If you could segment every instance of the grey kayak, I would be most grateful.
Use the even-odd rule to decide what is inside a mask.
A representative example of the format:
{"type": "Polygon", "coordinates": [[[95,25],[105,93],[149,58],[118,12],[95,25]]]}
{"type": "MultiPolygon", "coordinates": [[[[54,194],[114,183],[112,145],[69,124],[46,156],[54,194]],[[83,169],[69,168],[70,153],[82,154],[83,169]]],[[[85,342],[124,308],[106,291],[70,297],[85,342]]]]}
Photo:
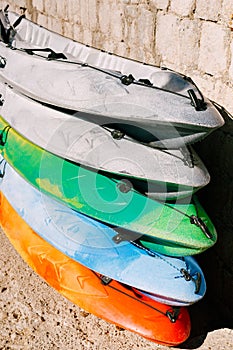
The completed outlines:
{"type": "Polygon", "coordinates": [[[165,150],[148,147],[129,138],[123,138],[119,140],[113,138],[108,130],[90,122],[75,117],[50,108],[27,97],[15,89],[0,81],[0,93],[2,97],[2,105],[0,109],[0,113],[9,124],[24,137],[40,147],[63,158],[91,168],[97,172],[103,172],[106,176],[124,179],[139,191],[152,198],[163,200],[168,199],[175,199],[190,196],[199,189],[208,184],[210,177],[206,168],[199,157],[190,146],[174,150],[165,150]]]}
{"type": "MultiPolygon", "coordinates": [[[[105,125],[120,134],[125,134],[141,142],[148,143],[152,146],[166,148],[179,148],[199,140],[206,136],[212,131],[224,124],[224,120],[211,102],[202,95],[200,91],[190,79],[170,70],[164,70],[159,67],[144,64],[108,53],[79,43],[52,32],[26,19],[22,19],[9,38],[8,46],[6,43],[7,38],[3,36],[4,42],[0,43],[1,68],[0,75],[3,79],[19,89],[25,94],[50,105],[66,109],[79,118],[93,122],[99,125],[105,125]]],[[[11,12],[1,12],[2,22],[6,27],[18,20],[19,16],[11,12]]]]}

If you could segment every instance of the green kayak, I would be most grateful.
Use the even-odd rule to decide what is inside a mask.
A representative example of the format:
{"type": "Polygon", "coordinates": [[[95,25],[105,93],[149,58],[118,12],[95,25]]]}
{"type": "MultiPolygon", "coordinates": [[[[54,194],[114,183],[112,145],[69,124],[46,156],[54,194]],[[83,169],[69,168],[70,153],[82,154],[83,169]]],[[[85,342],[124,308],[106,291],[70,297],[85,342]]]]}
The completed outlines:
{"type": "Polygon", "coordinates": [[[110,178],[93,170],[57,156],[41,148],[24,138],[11,127],[4,119],[0,117],[0,152],[9,164],[27,181],[44,193],[62,202],[73,209],[116,228],[115,243],[125,240],[134,241],[139,247],[144,246],[161,253],[175,256],[190,255],[200,253],[210,247],[216,242],[217,236],[214,226],[196,198],[191,204],[171,204],[163,203],[150,199],[134,190],[128,182],[114,178],[110,178]]]}

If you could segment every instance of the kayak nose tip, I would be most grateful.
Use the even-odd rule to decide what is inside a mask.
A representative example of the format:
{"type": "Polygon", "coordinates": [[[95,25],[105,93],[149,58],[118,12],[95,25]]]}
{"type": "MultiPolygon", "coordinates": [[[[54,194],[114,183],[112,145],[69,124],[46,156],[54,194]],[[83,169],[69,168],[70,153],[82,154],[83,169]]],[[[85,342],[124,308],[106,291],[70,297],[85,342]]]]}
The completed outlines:
{"type": "Polygon", "coordinates": [[[208,107],[211,111],[210,115],[209,113],[209,118],[206,118],[206,124],[210,126],[211,128],[216,129],[222,127],[225,123],[225,121],[220,111],[216,107],[215,105],[209,102],[208,105],[208,107]]]}

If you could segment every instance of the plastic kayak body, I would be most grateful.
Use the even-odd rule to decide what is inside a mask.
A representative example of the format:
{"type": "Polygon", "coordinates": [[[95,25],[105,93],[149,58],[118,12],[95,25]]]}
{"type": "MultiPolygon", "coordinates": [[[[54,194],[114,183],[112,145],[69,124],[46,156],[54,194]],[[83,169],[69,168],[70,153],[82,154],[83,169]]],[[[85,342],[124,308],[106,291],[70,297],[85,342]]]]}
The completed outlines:
{"type": "MultiPolygon", "coordinates": [[[[47,30],[23,18],[16,28],[12,36],[8,41],[2,33],[2,38],[8,45],[0,43],[1,62],[6,64],[1,64],[0,76],[14,86],[35,99],[56,106],[77,112],[76,116],[101,125],[105,124],[138,140],[149,143],[156,147],[179,148],[188,143],[192,143],[204,137],[209,133],[224,124],[224,120],[210,101],[203,97],[199,90],[190,79],[172,71],[166,70],[119,57],[78,43],[47,30]]],[[[15,14],[1,12],[1,18],[7,27],[15,22],[19,16],[15,14]]]]}
{"type": "Polygon", "coordinates": [[[169,306],[157,302],[146,297],[141,297],[133,290],[128,286],[124,285],[113,280],[106,285],[101,276],[61,253],[35,233],[14,210],[1,192],[0,195],[0,203],[1,207],[0,216],[0,224],[9,239],[14,247],[25,261],[29,265],[49,284],[65,297],[75,304],[89,312],[107,321],[134,332],[152,341],[168,346],[175,346],[185,341],[189,337],[191,327],[189,314],[187,309],[182,307],[177,310],[169,306]]]}
{"type": "Polygon", "coordinates": [[[123,283],[153,294],[154,298],[169,304],[178,306],[191,304],[198,301],[204,296],[206,288],[205,280],[201,269],[192,257],[173,258],[157,253],[150,252],[136,244],[128,242],[115,243],[113,239],[116,233],[113,229],[68,208],[49,197],[42,194],[23,179],[7,164],[2,161],[3,173],[3,179],[1,185],[1,190],[12,206],[31,228],[44,239],[68,256],[96,272],[123,283]],[[185,278],[185,271],[190,276],[189,280],[185,278]]]}
{"type": "Polygon", "coordinates": [[[183,205],[179,204],[170,205],[147,198],[133,189],[126,189],[125,184],[118,180],[109,178],[54,155],[36,146],[20,135],[0,117],[0,135],[1,141],[0,152],[9,164],[20,174],[35,187],[81,213],[108,224],[135,232],[140,235],[151,236],[162,242],[161,248],[165,241],[169,245],[181,246],[201,250],[207,249],[216,242],[217,236],[214,226],[202,207],[198,202],[183,205]]]}
{"type": "Polygon", "coordinates": [[[125,138],[118,140],[113,138],[110,132],[100,126],[49,108],[28,98],[6,84],[0,82],[0,91],[3,104],[0,108],[1,115],[22,135],[33,143],[61,157],[103,172],[108,176],[117,176],[131,181],[137,189],[150,197],[162,200],[169,199],[175,199],[190,196],[199,189],[208,184],[210,177],[208,172],[201,160],[191,147],[186,147],[181,150],[162,150],[148,147],[133,140],[125,138]]]}

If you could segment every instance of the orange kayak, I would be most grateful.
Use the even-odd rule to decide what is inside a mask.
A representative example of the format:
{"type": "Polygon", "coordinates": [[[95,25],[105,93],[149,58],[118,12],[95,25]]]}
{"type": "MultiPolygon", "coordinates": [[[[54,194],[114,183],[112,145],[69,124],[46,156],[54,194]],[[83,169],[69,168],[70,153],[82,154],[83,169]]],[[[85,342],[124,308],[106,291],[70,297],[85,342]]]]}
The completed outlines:
{"type": "Polygon", "coordinates": [[[189,336],[191,327],[189,314],[187,308],[173,308],[164,304],[159,303],[147,297],[142,296],[130,287],[104,277],[83,266],[77,262],[67,257],[37,235],[24,221],[15,211],[0,191],[0,223],[2,228],[15,248],[25,261],[48,283],[73,303],[93,314],[107,321],[115,324],[123,328],[134,332],[154,342],[168,346],[173,346],[183,343],[189,336]]]}

